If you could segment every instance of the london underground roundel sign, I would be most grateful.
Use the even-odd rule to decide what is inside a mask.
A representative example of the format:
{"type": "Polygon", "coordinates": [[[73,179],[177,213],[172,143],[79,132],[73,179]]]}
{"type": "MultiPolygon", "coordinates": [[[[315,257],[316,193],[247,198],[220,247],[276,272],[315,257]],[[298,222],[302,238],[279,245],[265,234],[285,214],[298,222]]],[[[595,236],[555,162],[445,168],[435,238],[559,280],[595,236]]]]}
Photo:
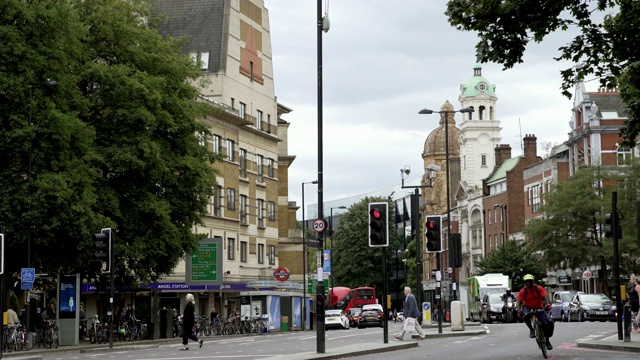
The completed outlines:
{"type": "Polygon", "coordinates": [[[288,280],[290,274],[287,268],[283,267],[279,267],[274,271],[273,275],[276,280],[282,282],[288,280]]]}

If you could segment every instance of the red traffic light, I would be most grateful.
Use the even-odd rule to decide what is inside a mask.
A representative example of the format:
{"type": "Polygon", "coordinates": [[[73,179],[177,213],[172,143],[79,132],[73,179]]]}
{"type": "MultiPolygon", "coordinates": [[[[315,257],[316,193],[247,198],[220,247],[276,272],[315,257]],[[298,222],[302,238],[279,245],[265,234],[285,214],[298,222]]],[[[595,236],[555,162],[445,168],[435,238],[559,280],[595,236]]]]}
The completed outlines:
{"type": "Polygon", "coordinates": [[[370,210],[370,215],[375,219],[381,219],[382,217],[382,212],[378,209],[376,208],[374,208],[370,210]]]}
{"type": "Polygon", "coordinates": [[[429,230],[435,230],[437,227],[435,222],[431,221],[427,221],[426,224],[426,228],[429,230]]]}

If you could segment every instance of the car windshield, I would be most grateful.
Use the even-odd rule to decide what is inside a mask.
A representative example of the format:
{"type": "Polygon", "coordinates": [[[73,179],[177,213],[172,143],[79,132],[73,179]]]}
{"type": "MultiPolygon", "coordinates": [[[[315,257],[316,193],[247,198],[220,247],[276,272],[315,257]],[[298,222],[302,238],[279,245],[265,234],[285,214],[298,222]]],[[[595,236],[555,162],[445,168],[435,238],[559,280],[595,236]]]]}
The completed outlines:
{"type": "Polygon", "coordinates": [[[562,294],[562,301],[565,302],[570,302],[572,299],[574,295],[570,293],[564,293],[566,294],[562,294]]]}
{"type": "Polygon", "coordinates": [[[503,301],[502,298],[502,294],[498,293],[493,293],[489,294],[489,303],[497,303],[503,301]]]}
{"type": "Polygon", "coordinates": [[[600,302],[609,301],[609,299],[606,295],[602,294],[586,294],[581,296],[580,298],[582,302],[600,302]]]}
{"type": "Polygon", "coordinates": [[[371,310],[369,311],[363,311],[361,315],[364,316],[376,316],[380,313],[376,310],[371,310]]]}

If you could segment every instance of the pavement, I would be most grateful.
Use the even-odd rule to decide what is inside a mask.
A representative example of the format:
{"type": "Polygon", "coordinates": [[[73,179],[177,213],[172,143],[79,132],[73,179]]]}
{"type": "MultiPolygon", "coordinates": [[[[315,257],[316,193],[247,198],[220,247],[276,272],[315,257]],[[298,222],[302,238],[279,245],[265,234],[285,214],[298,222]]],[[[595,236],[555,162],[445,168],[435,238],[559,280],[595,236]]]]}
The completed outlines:
{"type": "Polygon", "coordinates": [[[640,333],[631,333],[628,339],[630,341],[625,341],[624,332],[621,341],[619,338],[617,331],[613,331],[612,335],[603,337],[599,339],[590,339],[585,341],[577,342],[577,347],[606,350],[622,351],[627,352],[640,353],[640,333]]]}

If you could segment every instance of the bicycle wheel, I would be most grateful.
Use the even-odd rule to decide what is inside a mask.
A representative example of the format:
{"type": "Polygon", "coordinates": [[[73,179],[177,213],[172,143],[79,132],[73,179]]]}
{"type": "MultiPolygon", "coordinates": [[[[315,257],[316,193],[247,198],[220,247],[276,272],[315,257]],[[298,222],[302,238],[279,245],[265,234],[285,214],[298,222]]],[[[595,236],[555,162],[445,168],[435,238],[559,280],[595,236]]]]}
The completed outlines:
{"type": "Polygon", "coordinates": [[[146,338],[147,326],[146,324],[141,324],[141,327],[139,331],[139,339],[140,341],[146,338]]]}
{"type": "Polygon", "coordinates": [[[95,330],[94,328],[90,328],[88,332],[88,335],[90,343],[93,344],[96,342],[96,335],[95,330]]]}
{"type": "Polygon", "coordinates": [[[537,321],[536,320],[535,325],[536,343],[537,341],[539,347],[542,352],[544,358],[546,359],[547,357],[547,352],[546,341],[543,330],[541,324],[537,321]]]}

